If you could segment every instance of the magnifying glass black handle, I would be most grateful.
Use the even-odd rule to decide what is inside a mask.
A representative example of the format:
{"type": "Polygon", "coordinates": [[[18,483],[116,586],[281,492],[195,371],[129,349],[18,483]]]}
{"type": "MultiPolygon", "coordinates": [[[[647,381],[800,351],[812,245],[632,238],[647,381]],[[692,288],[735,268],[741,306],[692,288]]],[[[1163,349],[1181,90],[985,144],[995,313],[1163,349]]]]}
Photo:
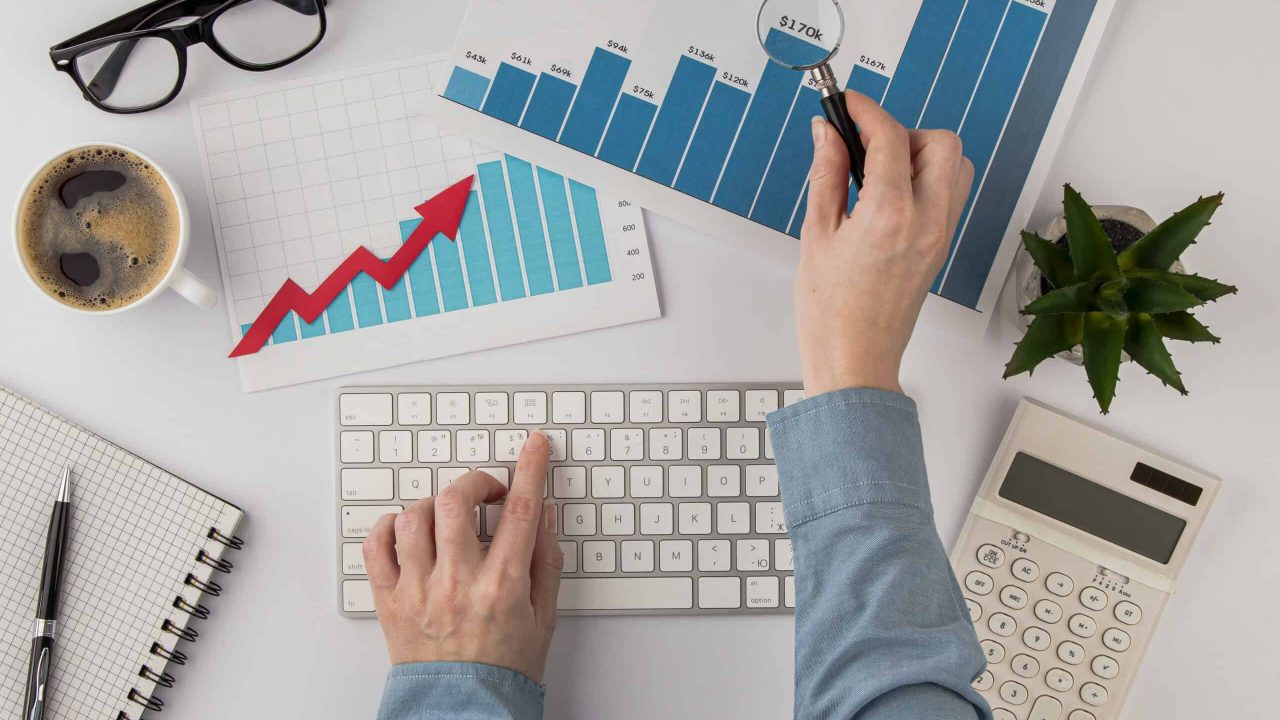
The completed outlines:
{"type": "Polygon", "coordinates": [[[821,102],[828,121],[833,125],[844,141],[849,152],[851,173],[855,187],[860,190],[863,186],[865,168],[866,152],[855,123],[849,114],[845,101],[844,93],[836,93],[822,97],[821,102]]]}

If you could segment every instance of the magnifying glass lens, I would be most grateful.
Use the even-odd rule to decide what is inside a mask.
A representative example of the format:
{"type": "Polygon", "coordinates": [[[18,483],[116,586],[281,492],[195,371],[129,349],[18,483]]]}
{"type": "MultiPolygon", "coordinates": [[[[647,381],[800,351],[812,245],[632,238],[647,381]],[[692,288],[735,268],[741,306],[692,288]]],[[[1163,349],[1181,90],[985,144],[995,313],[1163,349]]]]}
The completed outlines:
{"type": "Polygon", "coordinates": [[[837,0],[765,0],[758,15],[758,37],[763,48],[774,62],[796,69],[809,69],[827,62],[839,48],[844,34],[844,17],[837,0]]]}

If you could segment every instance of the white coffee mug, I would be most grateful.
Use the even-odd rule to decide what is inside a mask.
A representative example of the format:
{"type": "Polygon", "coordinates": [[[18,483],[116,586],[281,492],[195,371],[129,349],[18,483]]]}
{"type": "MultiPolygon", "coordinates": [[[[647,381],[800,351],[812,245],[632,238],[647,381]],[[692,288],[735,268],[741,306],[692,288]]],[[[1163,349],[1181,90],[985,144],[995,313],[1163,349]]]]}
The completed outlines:
{"type": "Polygon", "coordinates": [[[89,315],[110,315],[133,309],[147,302],[169,287],[190,302],[204,309],[216,307],[218,296],[213,289],[184,268],[183,264],[191,242],[190,219],[185,199],[178,185],[163,168],[143,153],[131,147],[111,142],[90,142],[75,145],[58,152],[34,171],[23,185],[15,207],[12,225],[12,235],[19,268],[39,293],[64,308],[89,315]],[[76,151],[92,147],[106,147],[115,148],[135,156],[151,166],[161,176],[172,196],[178,212],[179,228],[176,249],[170,266],[162,279],[151,290],[128,305],[100,311],[78,308],[58,301],[49,295],[37,281],[22,255],[19,227],[20,216],[28,194],[36,180],[42,176],[53,162],[76,151]]]}

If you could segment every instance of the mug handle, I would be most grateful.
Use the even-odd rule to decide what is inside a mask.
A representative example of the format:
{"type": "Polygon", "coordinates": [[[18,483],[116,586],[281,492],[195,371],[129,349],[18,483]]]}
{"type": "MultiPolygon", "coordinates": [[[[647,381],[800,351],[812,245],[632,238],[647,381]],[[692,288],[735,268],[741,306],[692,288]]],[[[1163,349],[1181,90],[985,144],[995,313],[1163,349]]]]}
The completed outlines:
{"type": "Polygon", "coordinates": [[[177,268],[172,278],[170,287],[188,301],[203,309],[211,309],[217,305],[218,296],[215,291],[184,268],[177,268]]]}

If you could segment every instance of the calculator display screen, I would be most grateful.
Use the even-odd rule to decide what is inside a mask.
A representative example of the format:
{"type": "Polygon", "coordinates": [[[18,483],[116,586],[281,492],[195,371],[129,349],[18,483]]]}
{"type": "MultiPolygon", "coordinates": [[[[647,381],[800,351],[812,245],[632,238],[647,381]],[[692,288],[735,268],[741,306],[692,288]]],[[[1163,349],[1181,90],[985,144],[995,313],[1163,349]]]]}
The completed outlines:
{"type": "Polygon", "coordinates": [[[1050,517],[1158,562],[1168,564],[1187,521],[1026,454],[1017,453],[998,492],[1001,497],[1050,517]]]}

